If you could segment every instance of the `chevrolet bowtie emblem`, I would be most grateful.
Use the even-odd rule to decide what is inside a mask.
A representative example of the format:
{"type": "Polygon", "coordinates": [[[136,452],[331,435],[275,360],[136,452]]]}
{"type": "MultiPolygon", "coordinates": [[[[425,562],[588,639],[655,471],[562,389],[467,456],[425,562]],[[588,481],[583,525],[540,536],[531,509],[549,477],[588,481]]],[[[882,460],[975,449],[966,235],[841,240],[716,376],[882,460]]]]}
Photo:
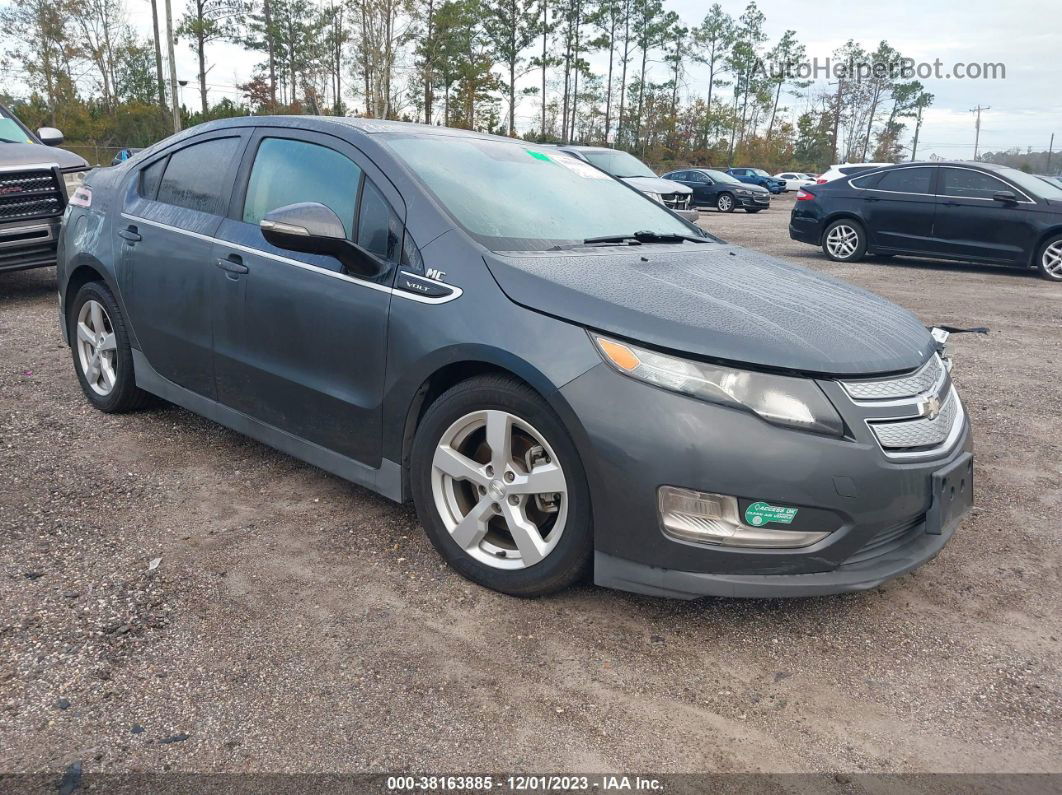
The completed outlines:
{"type": "Polygon", "coordinates": [[[920,415],[929,420],[934,420],[939,416],[941,409],[941,400],[936,396],[930,396],[921,402],[920,407],[920,415]]]}

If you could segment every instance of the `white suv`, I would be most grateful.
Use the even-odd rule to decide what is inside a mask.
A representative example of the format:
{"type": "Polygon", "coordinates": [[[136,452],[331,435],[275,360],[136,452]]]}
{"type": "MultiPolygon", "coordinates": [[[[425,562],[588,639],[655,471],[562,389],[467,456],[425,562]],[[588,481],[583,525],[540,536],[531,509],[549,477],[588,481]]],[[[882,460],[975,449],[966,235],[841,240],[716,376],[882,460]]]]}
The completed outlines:
{"type": "Polygon", "coordinates": [[[844,176],[851,176],[863,172],[894,165],[893,163],[846,163],[844,164],[832,165],[827,171],[819,176],[816,181],[817,184],[823,184],[844,176]]]}

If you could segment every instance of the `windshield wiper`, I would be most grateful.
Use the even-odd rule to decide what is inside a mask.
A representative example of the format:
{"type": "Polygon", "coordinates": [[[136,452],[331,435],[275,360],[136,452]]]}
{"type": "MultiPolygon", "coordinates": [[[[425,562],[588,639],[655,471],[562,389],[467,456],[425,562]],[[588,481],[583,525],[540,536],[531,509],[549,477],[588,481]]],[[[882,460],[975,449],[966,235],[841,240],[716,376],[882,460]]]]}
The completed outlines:
{"type": "Polygon", "coordinates": [[[639,231],[632,234],[626,235],[603,236],[584,239],[583,243],[587,245],[600,244],[617,244],[626,243],[631,244],[654,243],[680,243],[684,241],[699,243],[711,242],[709,238],[675,233],[664,233],[649,231],[639,231]]]}
{"type": "Polygon", "coordinates": [[[21,143],[18,141],[9,139],[1,137],[0,138],[0,143],[13,143],[11,144],[21,143]]]}

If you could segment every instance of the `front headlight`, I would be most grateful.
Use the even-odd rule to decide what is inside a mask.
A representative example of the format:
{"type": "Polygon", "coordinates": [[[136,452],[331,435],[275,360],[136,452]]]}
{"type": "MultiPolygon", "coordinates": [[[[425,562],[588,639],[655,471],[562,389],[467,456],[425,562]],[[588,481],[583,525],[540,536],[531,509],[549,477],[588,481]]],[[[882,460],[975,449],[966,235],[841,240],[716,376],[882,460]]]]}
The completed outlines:
{"type": "Polygon", "coordinates": [[[737,189],[735,192],[739,195],[747,196],[752,195],[754,191],[747,189],[737,189]]]}
{"type": "Polygon", "coordinates": [[[73,196],[77,189],[83,183],[88,170],[63,172],[63,176],[66,192],[68,198],[73,196]]]}
{"type": "Polygon", "coordinates": [[[646,196],[662,204],[663,200],[661,193],[648,192],[644,192],[646,196]]]}
{"type": "Polygon", "coordinates": [[[772,424],[839,437],[844,434],[844,424],[837,412],[818,386],[809,379],[763,373],[692,361],[659,353],[597,335],[591,335],[605,361],[623,374],[666,389],[718,404],[750,411],[772,424]]]}

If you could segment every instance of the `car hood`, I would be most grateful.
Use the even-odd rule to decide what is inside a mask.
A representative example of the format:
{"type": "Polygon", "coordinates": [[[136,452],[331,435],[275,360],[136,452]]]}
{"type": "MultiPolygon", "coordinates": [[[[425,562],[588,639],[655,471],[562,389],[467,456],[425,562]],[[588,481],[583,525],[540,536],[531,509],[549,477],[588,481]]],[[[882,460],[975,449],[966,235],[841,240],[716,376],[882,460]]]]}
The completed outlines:
{"type": "Polygon", "coordinates": [[[24,144],[0,143],[0,168],[12,166],[37,165],[57,165],[62,169],[87,167],[88,163],[81,157],[71,152],[59,148],[46,146],[38,144],[24,144]]]}
{"type": "Polygon", "coordinates": [[[488,254],[487,263],[503,291],[516,303],[565,320],[653,346],[712,359],[825,375],[866,375],[918,368],[936,348],[926,328],[909,312],[868,291],[754,251],[726,244],[686,244],[599,248],[561,252],[517,252],[488,254]]]}
{"type": "Polygon", "coordinates": [[[733,188],[747,189],[753,193],[765,194],[770,193],[766,187],[756,184],[750,183],[741,183],[740,186],[732,185],[733,188]]]}
{"type": "Polygon", "coordinates": [[[693,192],[690,188],[674,181],[656,177],[623,177],[622,181],[643,192],[649,192],[662,194],[677,193],[687,194],[693,192]]]}

